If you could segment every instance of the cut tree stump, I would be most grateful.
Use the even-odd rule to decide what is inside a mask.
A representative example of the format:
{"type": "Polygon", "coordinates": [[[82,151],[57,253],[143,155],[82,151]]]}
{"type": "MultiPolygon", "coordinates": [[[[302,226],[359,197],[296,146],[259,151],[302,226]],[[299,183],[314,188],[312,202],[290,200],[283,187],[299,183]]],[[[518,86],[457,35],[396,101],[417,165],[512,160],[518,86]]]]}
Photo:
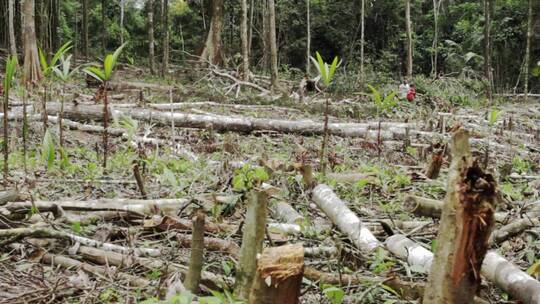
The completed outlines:
{"type": "Polygon", "coordinates": [[[495,181],[491,175],[484,173],[473,159],[470,150],[468,132],[459,127],[453,132],[452,141],[452,163],[449,174],[446,197],[442,211],[436,250],[423,300],[424,304],[437,304],[441,303],[456,304],[472,303],[481,281],[480,270],[485,255],[489,247],[489,238],[495,222],[494,213],[497,198],[495,181]]]}
{"type": "Polygon", "coordinates": [[[257,271],[251,289],[249,300],[250,304],[298,304],[304,269],[304,252],[302,244],[296,244],[265,249],[257,262],[257,271]]]}

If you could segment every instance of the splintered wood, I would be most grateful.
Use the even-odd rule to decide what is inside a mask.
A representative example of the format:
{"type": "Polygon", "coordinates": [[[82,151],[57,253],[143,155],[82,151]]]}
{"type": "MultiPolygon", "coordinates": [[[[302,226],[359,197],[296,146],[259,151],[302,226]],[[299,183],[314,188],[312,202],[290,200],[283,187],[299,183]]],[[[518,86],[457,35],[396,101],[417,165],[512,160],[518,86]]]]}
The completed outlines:
{"type": "Polygon", "coordinates": [[[469,137],[468,132],[458,127],[452,138],[452,164],[450,170],[447,188],[447,195],[442,209],[441,220],[437,242],[438,245],[432,265],[423,303],[472,303],[480,282],[480,272],[483,260],[489,247],[489,238],[495,222],[496,184],[492,176],[483,172],[472,158],[469,145],[469,137]]]}
{"type": "Polygon", "coordinates": [[[304,253],[303,246],[299,244],[295,244],[265,249],[257,262],[257,273],[253,282],[249,299],[249,304],[294,304],[299,303],[300,290],[304,269],[304,253]]]}

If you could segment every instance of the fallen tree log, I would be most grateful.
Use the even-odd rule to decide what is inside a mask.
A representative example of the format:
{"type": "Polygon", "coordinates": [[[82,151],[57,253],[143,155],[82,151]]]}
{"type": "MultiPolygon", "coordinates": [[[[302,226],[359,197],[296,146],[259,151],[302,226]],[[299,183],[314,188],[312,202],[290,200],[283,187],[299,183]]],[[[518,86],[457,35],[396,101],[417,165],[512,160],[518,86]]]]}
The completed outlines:
{"type": "Polygon", "coordinates": [[[14,228],[12,229],[0,229],[0,238],[10,238],[7,240],[0,242],[0,247],[5,245],[27,237],[44,238],[52,238],[68,240],[92,247],[101,248],[105,250],[126,254],[131,253],[137,255],[156,256],[160,256],[162,252],[158,249],[150,248],[131,248],[109,243],[106,243],[83,237],[70,233],[59,230],[56,230],[44,228],[14,228]]]}
{"type": "MultiPolygon", "coordinates": [[[[483,262],[481,270],[482,275],[488,280],[493,282],[514,298],[522,301],[526,304],[540,304],[540,282],[524,272],[494,251],[489,251],[486,255],[483,262]]],[[[411,240],[402,235],[394,235],[386,240],[386,246],[388,250],[399,258],[407,261],[411,266],[418,265],[424,267],[431,264],[433,260],[433,253],[411,240]]],[[[423,268],[429,271],[429,268],[423,268]]]]}
{"type": "MultiPolygon", "coordinates": [[[[112,115],[118,117],[126,115],[139,120],[151,120],[155,123],[165,126],[170,126],[173,120],[176,127],[205,128],[211,127],[217,131],[232,131],[249,133],[255,131],[273,131],[285,133],[312,135],[322,135],[324,132],[322,123],[309,120],[286,120],[244,117],[232,117],[220,115],[209,115],[178,113],[170,113],[147,109],[135,108],[119,108],[111,109],[112,115]]],[[[329,134],[346,137],[364,137],[375,138],[379,137],[378,123],[329,123],[329,134]]],[[[93,120],[100,121],[102,117],[102,105],[64,105],[64,117],[80,121],[93,120]]],[[[405,134],[405,128],[413,126],[411,124],[387,122],[381,123],[380,139],[401,139],[405,134]]],[[[55,115],[60,111],[60,105],[56,103],[48,103],[48,113],[55,115]]]]}
{"type": "MultiPolygon", "coordinates": [[[[404,201],[404,209],[412,213],[417,216],[422,216],[426,217],[439,218],[441,214],[443,203],[442,201],[416,196],[410,195],[406,195],[404,201]]],[[[533,204],[524,216],[533,218],[540,216],[540,204],[533,204]]],[[[509,218],[510,214],[506,212],[496,212],[494,216],[497,222],[503,222],[509,218]]]]}
{"type": "Polygon", "coordinates": [[[366,252],[370,252],[381,246],[382,248],[382,243],[377,240],[370,230],[366,228],[364,224],[360,220],[347,206],[347,204],[337,197],[329,186],[321,184],[313,189],[313,200],[317,205],[338,227],[342,232],[348,235],[348,236],[357,248],[366,252]]]}
{"type": "Polygon", "coordinates": [[[3,207],[13,213],[19,213],[26,214],[33,208],[40,210],[52,211],[59,207],[66,211],[122,211],[145,215],[150,215],[158,213],[173,214],[180,209],[184,208],[190,202],[186,199],[168,199],[146,200],[120,199],[101,199],[99,200],[77,201],[60,201],[56,202],[52,201],[20,202],[15,202],[7,204],[3,207]]]}

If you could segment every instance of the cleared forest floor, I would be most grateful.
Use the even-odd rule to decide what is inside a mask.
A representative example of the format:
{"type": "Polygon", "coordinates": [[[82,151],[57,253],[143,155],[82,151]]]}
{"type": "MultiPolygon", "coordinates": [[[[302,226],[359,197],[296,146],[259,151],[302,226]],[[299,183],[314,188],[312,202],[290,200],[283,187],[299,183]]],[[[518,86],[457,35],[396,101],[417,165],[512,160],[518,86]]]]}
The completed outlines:
{"type": "MultiPolygon", "coordinates": [[[[450,130],[458,123],[470,131],[474,153],[483,163],[489,142],[488,167],[497,178],[500,192],[499,217],[494,233],[519,219],[530,219],[523,229],[496,239],[491,247],[524,271],[540,276],[540,267],[530,268],[540,260],[540,144],[540,103],[534,99],[528,104],[508,102],[498,105],[499,117],[492,126],[489,121],[490,108],[476,106],[458,107],[439,99],[421,95],[415,105],[402,102],[390,114],[379,119],[369,96],[353,96],[332,101],[330,123],[334,125],[328,148],[329,170],[325,177],[319,173],[319,156],[323,118],[323,101],[320,96],[302,101],[246,95],[242,91],[237,99],[225,77],[190,83],[185,76],[178,86],[144,80],[135,70],[118,73],[119,85],[109,92],[114,121],[111,128],[110,153],[107,171],[102,169],[102,125],[94,115],[102,106],[91,99],[95,90],[78,83],[71,83],[65,93],[65,150],[61,155],[56,144],[44,143],[41,119],[31,121],[29,148],[25,173],[20,119],[11,122],[10,188],[19,194],[0,203],[0,269],[0,303],[132,303],[174,292],[175,283],[188,268],[191,242],[191,216],[194,210],[203,207],[207,212],[203,292],[232,290],[251,171],[264,167],[269,176],[264,185],[272,188],[266,246],[301,242],[306,250],[301,303],[335,303],[330,298],[343,293],[345,303],[417,303],[427,276],[427,269],[411,265],[382,249],[366,254],[360,251],[316,205],[302,175],[306,167],[312,167],[316,184],[326,184],[361,220],[381,243],[394,234],[403,234],[433,252],[439,219],[420,215],[404,201],[411,196],[444,200],[448,168],[448,143],[450,130]],[[440,175],[434,179],[426,178],[426,166],[436,151],[441,151],[443,161],[440,175]],[[277,211],[279,203],[286,203],[299,213],[292,218],[277,211]],[[55,162],[48,167],[45,158],[53,147],[55,162]],[[144,196],[134,174],[142,175],[144,196]],[[190,114],[177,118],[172,112],[190,114]],[[286,121],[303,122],[291,127],[286,121]]],[[[510,295],[485,279],[479,297],[490,303],[517,303],[510,295]]],[[[49,130],[56,139],[59,131],[55,123],[60,96],[55,93],[49,106],[49,130]]],[[[21,113],[20,97],[13,97],[11,110],[14,116],[21,113]]],[[[38,94],[29,99],[37,106],[38,94]]]]}

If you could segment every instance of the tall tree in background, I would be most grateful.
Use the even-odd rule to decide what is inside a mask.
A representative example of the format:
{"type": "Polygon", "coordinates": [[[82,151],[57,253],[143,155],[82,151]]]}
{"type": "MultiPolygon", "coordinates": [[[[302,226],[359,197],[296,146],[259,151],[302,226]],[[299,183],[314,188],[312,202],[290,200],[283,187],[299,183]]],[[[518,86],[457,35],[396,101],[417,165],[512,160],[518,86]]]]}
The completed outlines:
{"type": "Polygon", "coordinates": [[[23,15],[24,13],[24,47],[25,51],[24,62],[24,67],[23,82],[28,83],[34,83],[40,81],[43,76],[40,68],[35,27],[35,6],[34,0],[24,0],[23,15]]]}
{"type": "Polygon", "coordinates": [[[492,93],[493,87],[492,89],[493,80],[491,68],[491,18],[492,0],[484,0],[484,13],[485,17],[484,32],[484,71],[485,77],[487,81],[486,94],[490,105],[491,104],[493,92],[492,93]]]}
{"type": "Polygon", "coordinates": [[[60,46],[60,39],[58,31],[59,31],[60,15],[60,5],[59,0],[51,0],[50,5],[51,5],[50,10],[51,18],[50,16],[51,21],[50,26],[50,40],[51,50],[52,50],[56,51],[60,46]]]}
{"type": "Polygon", "coordinates": [[[432,63],[432,69],[431,73],[433,77],[437,77],[438,69],[437,65],[438,59],[438,46],[439,24],[439,16],[440,8],[442,1],[443,0],[433,0],[433,4],[434,24],[434,32],[432,48],[432,55],[431,59],[432,63]]]}
{"type": "Polygon", "coordinates": [[[271,84],[272,90],[276,90],[278,87],[278,60],[277,47],[276,28],[275,5],[275,0],[268,0],[268,15],[269,31],[268,35],[270,47],[270,52],[271,74],[271,84]]]}
{"type": "Polygon", "coordinates": [[[148,10],[148,19],[149,53],[149,59],[150,71],[153,76],[156,72],[155,49],[154,25],[153,10],[154,12],[154,1],[152,0],[148,0],[147,8],[148,10]]]}
{"type": "Polygon", "coordinates": [[[216,65],[221,62],[222,33],[223,21],[223,0],[212,0],[212,13],[210,26],[204,46],[200,56],[200,61],[204,63],[205,62],[216,65]]]}
{"type": "Polygon", "coordinates": [[[169,0],[162,0],[161,5],[162,3],[162,7],[163,29],[163,36],[162,51],[163,51],[161,71],[161,76],[164,77],[168,74],[169,54],[169,34],[170,36],[169,29],[169,0]]]}
{"type": "Polygon", "coordinates": [[[359,80],[361,90],[364,88],[365,74],[364,66],[365,56],[364,52],[365,48],[365,0],[361,0],[361,46],[360,51],[361,55],[360,62],[360,82],[359,80]]]}
{"type": "Polygon", "coordinates": [[[17,60],[17,51],[15,35],[14,19],[15,11],[14,0],[9,0],[8,5],[8,22],[9,40],[10,52],[11,56],[17,60]]]}
{"type": "Polygon", "coordinates": [[[125,8],[125,1],[127,0],[120,0],[120,44],[122,45],[124,42],[124,26],[125,8]]]}
{"type": "Polygon", "coordinates": [[[107,0],[102,0],[101,3],[101,14],[102,30],[101,41],[102,47],[102,51],[104,55],[106,53],[107,35],[106,13],[107,0]]]}
{"type": "Polygon", "coordinates": [[[249,66],[249,52],[248,29],[248,13],[247,0],[241,0],[242,13],[241,26],[240,25],[241,33],[242,55],[243,56],[242,67],[242,79],[247,80],[249,79],[249,73],[250,75],[249,66]]]}
{"type": "Polygon", "coordinates": [[[254,0],[251,0],[250,3],[250,22],[249,29],[248,46],[248,50],[249,56],[251,56],[252,46],[253,29],[254,15],[254,7],[255,5],[254,0]]]}
{"type": "Polygon", "coordinates": [[[527,34],[526,51],[525,56],[525,71],[524,86],[524,99],[526,103],[528,100],[528,95],[529,85],[528,87],[529,79],[530,56],[531,43],[532,37],[532,16],[533,12],[532,7],[532,1],[534,0],[529,0],[528,3],[528,11],[527,34]]]}
{"type": "Polygon", "coordinates": [[[88,24],[88,0],[83,0],[83,15],[82,19],[83,19],[82,23],[83,35],[83,43],[84,55],[87,59],[89,56],[89,45],[88,24]]]}
{"type": "Polygon", "coordinates": [[[310,72],[310,68],[311,60],[310,62],[311,50],[311,27],[310,4],[310,0],[306,0],[307,14],[306,12],[307,18],[306,22],[307,24],[307,32],[306,53],[306,72],[309,76],[310,72]]]}
{"type": "Polygon", "coordinates": [[[410,81],[412,79],[413,71],[413,45],[412,34],[411,23],[410,8],[411,10],[410,4],[410,0],[406,0],[405,10],[406,18],[406,23],[407,45],[407,77],[410,81]]]}

